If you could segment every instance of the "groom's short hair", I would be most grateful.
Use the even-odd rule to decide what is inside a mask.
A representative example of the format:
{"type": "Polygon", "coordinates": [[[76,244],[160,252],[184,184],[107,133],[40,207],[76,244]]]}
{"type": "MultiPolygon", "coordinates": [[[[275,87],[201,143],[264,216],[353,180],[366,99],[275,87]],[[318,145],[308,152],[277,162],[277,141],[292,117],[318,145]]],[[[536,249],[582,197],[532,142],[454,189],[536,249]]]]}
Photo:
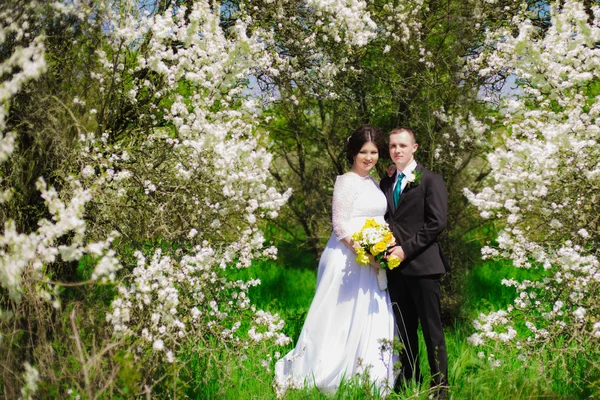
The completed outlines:
{"type": "Polygon", "coordinates": [[[410,135],[413,139],[414,143],[418,143],[417,140],[416,136],[412,129],[408,127],[398,127],[393,129],[389,132],[388,137],[394,134],[399,134],[403,132],[406,132],[410,134],[410,135]]]}

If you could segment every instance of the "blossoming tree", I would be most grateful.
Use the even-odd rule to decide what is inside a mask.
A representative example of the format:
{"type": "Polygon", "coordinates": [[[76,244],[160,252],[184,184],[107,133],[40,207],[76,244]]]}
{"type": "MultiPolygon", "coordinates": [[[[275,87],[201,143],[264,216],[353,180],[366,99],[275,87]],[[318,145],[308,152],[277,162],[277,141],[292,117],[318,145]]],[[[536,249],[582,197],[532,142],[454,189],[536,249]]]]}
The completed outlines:
{"type": "Polygon", "coordinates": [[[598,369],[598,342],[600,338],[600,278],[598,245],[600,234],[598,198],[600,185],[600,130],[599,126],[600,104],[600,48],[600,7],[571,0],[552,4],[548,10],[551,16],[547,30],[534,25],[531,14],[526,12],[513,20],[506,28],[489,32],[486,50],[471,61],[470,68],[478,70],[482,76],[507,73],[515,76],[523,94],[503,99],[501,107],[503,129],[496,132],[503,144],[487,155],[491,170],[489,185],[476,194],[465,188],[465,195],[479,211],[482,218],[494,221],[502,228],[494,246],[487,246],[482,251],[484,258],[497,258],[510,260],[515,268],[529,269],[532,277],[526,280],[503,280],[502,284],[515,288],[517,296],[507,309],[481,315],[474,323],[477,332],[469,339],[474,345],[495,348],[496,355],[504,345],[521,349],[522,357],[531,357],[548,343],[559,347],[568,361],[583,359],[592,366],[587,373],[598,369]]]}
{"type": "MultiPolygon", "coordinates": [[[[286,343],[289,339],[281,333],[282,320],[251,305],[246,290],[259,282],[227,279],[227,270],[248,267],[255,257],[274,257],[275,248],[265,247],[259,223],[266,218],[274,218],[290,193],[279,193],[268,184],[270,157],[256,128],[261,117],[256,102],[243,91],[247,77],[272,63],[259,36],[249,37],[243,19],[227,30],[220,26],[220,8],[203,1],[187,6],[156,4],[150,12],[138,2],[73,2],[48,4],[4,4],[0,40],[12,52],[3,58],[0,71],[9,77],[2,84],[1,138],[4,166],[2,203],[14,201],[11,179],[18,163],[31,153],[28,141],[19,136],[20,107],[32,107],[32,101],[10,102],[12,96],[36,96],[48,86],[26,83],[52,68],[45,60],[44,34],[32,38],[32,32],[42,32],[62,24],[80,29],[69,45],[92,51],[89,63],[74,76],[86,84],[54,96],[72,122],[53,132],[63,136],[78,132],[68,144],[70,163],[61,171],[48,171],[48,177],[39,177],[38,189],[45,201],[49,216],[30,232],[19,232],[14,221],[18,214],[4,214],[4,227],[0,239],[0,274],[7,297],[2,313],[5,356],[5,394],[14,391],[14,377],[26,359],[24,397],[35,394],[35,377],[47,382],[58,378],[51,372],[61,360],[42,362],[41,354],[51,338],[43,339],[48,330],[75,342],[74,355],[79,364],[79,375],[67,382],[69,395],[83,394],[90,398],[114,384],[111,368],[119,368],[118,362],[101,374],[101,356],[120,348],[144,366],[144,375],[131,388],[142,391],[145,385],[155,386],[165,374],[176,373],[179,367],[169,368],[182,346],[196,343],[201,358],[226,348],[242,349],[259,342],[286,343]],[[97,308],[91,332],[77,322],[84,311],[62,295],[65,287],[107,285],[115,289],[104,323],[97,318],[103,302],[91,304],[97,308]],[[58,325],[48,326],[48,312],[69,316],[74,339],[58,325]],[[34,339],[21,351],[18,331],[11,330],[13,323],[22,324],[34,339]],[[79,333],[96,335],[98,342],[81,342],[79,333]],[[48,309],[36,302],[40,295],[55,307],[48,309]],[[55,278],[77,275],[76,282],[63,282],[55,278]],[[76,274],[63,273],[68,268],[84,269],[76,274]],[[237,334],[243,322],[246,340],[237,334]],[[24,320],[28,307],[38,309],[24,320]],[[162,248],[166,240],[179,248],[162,248]]],[[[90,304],[91,297],[79,294],[79,304],[90,304]]],[[[35,140],[45,140],[44,132],[38,132],[35,140]]]]}

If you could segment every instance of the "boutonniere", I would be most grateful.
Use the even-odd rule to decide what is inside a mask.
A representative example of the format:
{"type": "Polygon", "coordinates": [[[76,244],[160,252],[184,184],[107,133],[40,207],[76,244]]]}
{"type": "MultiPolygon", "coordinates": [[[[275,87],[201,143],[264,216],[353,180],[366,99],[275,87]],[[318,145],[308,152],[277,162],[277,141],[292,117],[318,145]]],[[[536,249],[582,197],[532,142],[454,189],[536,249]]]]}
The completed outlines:
{"type": "Polygon", "coordinates": [[[405,179],[407,180],[407,187],[410,188],[414,187],[420,184],[421,181],[422,171],[415,171],[417,172],[412,172],[405,175],[405,179]]]}

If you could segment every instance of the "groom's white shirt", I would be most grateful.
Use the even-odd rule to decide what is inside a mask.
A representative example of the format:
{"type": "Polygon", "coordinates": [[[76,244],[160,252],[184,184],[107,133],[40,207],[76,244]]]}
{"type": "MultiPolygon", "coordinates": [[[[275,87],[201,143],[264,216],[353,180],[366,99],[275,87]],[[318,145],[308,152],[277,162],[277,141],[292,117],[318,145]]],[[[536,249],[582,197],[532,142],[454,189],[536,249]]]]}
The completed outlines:
{"type": "MultiPolygon", "coordinates": [[[[398,178],[400,174],[400,173],[404,173],[405,177],[408,174],[413,172],[417,166],[417,162],[413,159],[404,169],[403,171],[397,170],[396,178],[392,191],[394,190],[398,182],[398,178]]],[[[401,189],[402,192],[408,183],[408,180],[404,179],[403,178],[401,189]]]]}

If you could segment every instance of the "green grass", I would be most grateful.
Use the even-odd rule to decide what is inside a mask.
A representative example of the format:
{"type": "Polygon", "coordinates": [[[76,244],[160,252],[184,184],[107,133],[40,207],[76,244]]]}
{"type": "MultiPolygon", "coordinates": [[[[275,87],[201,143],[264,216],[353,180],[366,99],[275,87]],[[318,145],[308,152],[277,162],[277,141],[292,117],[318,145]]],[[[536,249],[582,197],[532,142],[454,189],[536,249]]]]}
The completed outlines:
{"type": "Polygon", "coordinates": [[[511,304],[516,294],[516,289],[502,285],[501,284],[502,279],[513,279],[522,280],[528,278],[532,278],[532,272],[526,269],[520,269],[512,267],[511,263],[507,261],[498,262],[496,261],[485,261],[480,264],[471,270],[466,272],[466,305],[468,311],[480,313],[489,310],[503,308],[511,304]]]}
{"type": "Polygon", "coordinates": [[[260,278],[261,284],[249,290],[249,295],[255,305],[260,309],[279,314],[286,322],[284,333],[296,340],[300,332],[311,302],[316,290],[316,272],[310,269],[286,268],[277,263],[271,262],[258,261],[250,268],[237,271],[232,277],[246,280],[260,278]]]}
{"type": "MultiPolygon", "coordinates": [[[[537,359],[524,362],[518,359],[519,349],[503,348],[501,365],[494,368],[478,355],[478,350],[467,343],[467,338],[474,331],[469,321],[455,321],[453,325],[445,327],[449,362],[450,399],[569,399],[590,398],[594,397],[578,379],[577,369],[585,368],[584,365],[569,365],[553,362],[557,355],[554,349],[541,349],[537,359]]],[[[274,262],[257,262],[252,268],[235,272],[235,278],[259,278],[263,284],[252,289],[250,295],[257,307],[280,315],[286,320],[285,333],[296,342],[315,291],[316,271],[282,266],[274,262]]],[[[254,348],[245,360],[235,359],[228,360],[230,382],[235,382],[215,396],[220,388],[220,382],[214,382],[214,387],[197,388],[189,393],[191,398],[256,399],[276,399],[272,386],[274,357],[269,371],[259,364],[270,354],[267,348],[254,348]]],[[[465,307],[469,308],[467,314],[472,315],[504,307],[512,301],[515,290],[500,285],[501,278],[522,277],[528,272],[513,269],[508,264],[485,262],[475,268],[467,274],[465,307]]],[[[287,392],[285,399],[380,399],[367,387],[354,381],[343,384],[335,395],[326,396],[315,389],[295,390],[287,392]]],[[[398,395],[392,393],[387,399],[428,399],[427,385],[420,387],[413,385],[398,395]]],[[[428,370],[426,351],[421,337],[420,348],[420,360],[425,382],[428,382],[428,370]]],[[[293,343],[279,350],[279,358],[293,348],[293,343]]]]}

